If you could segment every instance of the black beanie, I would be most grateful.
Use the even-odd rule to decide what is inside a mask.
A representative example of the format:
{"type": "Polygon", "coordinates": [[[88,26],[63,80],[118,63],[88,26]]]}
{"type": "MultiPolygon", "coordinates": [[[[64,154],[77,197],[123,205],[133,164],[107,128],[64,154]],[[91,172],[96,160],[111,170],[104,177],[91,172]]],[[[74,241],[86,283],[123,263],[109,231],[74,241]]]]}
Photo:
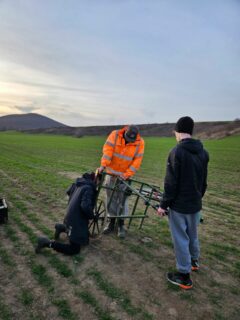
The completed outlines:
{"type": "Polygon", "coordinates": [[[193,130],[194,126],[194,122],[192,118],[187,116],[183,117],[181,117],[177,122],[175,126],[175,130],[176,132],[187,133],[191,135],[192,135],[193,130]]]}

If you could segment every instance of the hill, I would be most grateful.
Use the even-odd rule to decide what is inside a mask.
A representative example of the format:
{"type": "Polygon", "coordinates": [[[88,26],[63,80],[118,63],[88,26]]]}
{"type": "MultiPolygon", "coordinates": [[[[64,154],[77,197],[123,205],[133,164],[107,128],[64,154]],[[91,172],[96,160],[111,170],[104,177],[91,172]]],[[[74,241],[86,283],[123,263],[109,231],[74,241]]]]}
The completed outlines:
{"type": "MultiPolygon", "coordinates": [[[[45,133],[65,135],[69,135],[77,137],[88,136],[107,136],[111,131],[122,127],[124,125],[76,127],[70,127],[49,118],[48,117],[33,113],[28,114],[0,116],[0,131],[11,130],[22,131],[30,133],[45,133]]],[[[203,139],[212,138],[222,138],[228,136],[240,134],[240,120],[236,119],[235,121],[225,121],[203,122],[199,122],[195,123],[194,135],[199,138],[203,139]]],[[[163,124],[154,123],[152,124],[138,124],[143,137],[157,136],[162,137],[170,137],[174,128],[175,123],[161,123],[163,124]]]]}
{"type": "Polygon", "coordinates": [[[4,116],[0,117],[0,131],[11,130],[17,130],[15,131],[24,130],[41,129],[52,128],[56,128],[65,127],[65,125],[49,118],[35,113],[30,113],[26,114],[17,114],[4,116]]]}
{"type": "MultiPolygon", "coordinates": [[[[234,121],[229,121],[207,122],[199,122],[195,124],[194,135],[198,137],[203,139],[212,138],[221,138],[232,135],[240,134],[240,123],[239,119],[234,121]]],[[[27,132],[34,133],[46,133],[66,135],[70,135],[78,137],[87,136],[104,136],[108,135],[111,131],[122,127],[124,125],[119,125],[117,126],[100,126],[78,127],[70,127],[50,128],[42,130],[32,130],[27,132]]],[[[168,137],[172,136],[172,132],[174,128],[174,123],[166,123],[160,124],[154,123],[156,124],[142,124],[138,125],[140,129],[142,137],[158,136],[163,137],[168,137]]]]}

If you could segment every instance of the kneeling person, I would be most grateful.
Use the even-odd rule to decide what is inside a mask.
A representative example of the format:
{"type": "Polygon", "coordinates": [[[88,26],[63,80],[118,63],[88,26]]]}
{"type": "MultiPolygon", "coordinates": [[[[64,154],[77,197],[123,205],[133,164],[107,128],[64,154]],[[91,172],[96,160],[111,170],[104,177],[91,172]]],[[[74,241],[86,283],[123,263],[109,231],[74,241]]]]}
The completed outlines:
{"type": "Polygon", "coordinates": [[[39,237],[37,245],[35,249],[35,253],[40,253],[42,248],[51,248],[56,251],[68,255],[79,254],[81,246],[89,244],[89,235],[88,226],[89,220],[94,218],[94,214],[93,212],[95,203],[96,193],[96,185],[94,181],[95,177],[94,173],[85,173],[81,178],[77,178],[76,182],[71,185],[67,192],[69,199],[67,211],[63,224],[57,223],[55,226],[55,240],[59,239],[60,233],[64,232],[68,234],[69,240],[69,244],[64,244],[57,241],[51,240],[46,237],[39,237]]]}

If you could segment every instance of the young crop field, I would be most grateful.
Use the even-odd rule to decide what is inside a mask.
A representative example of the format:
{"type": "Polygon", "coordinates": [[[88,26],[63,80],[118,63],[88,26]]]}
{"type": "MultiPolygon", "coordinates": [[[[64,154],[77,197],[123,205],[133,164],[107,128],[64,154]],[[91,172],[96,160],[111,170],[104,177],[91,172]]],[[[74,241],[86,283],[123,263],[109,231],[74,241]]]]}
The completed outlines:
{"type": "MultiPolygon", "coordinates": [[[[79,176],[86,171],[94,171],[99,165],[104,137],[90,137],[76,138],[63,136],[41,135],[34,135],[3,131],[0,135],[0,196],[6,198],[9,208],[9,223],[0,226],[0,319],[47,320],[59,319],[106,320],[116,320],[205,319],[228,320],[239,319],[240,309],[239,299],[240,293],[240,184],[240,136],[230,137],[224,139],[204,141],[204,145],[210,155],[208,188],[204,201],[203,211],[204,223],[199,225],[199,232],[201,248],[200,272],[192,274],[194,288],[187,291],[174,287],[166,281],[166,272],[175,268],[175,260],[167,218],[160,219],[153,209],[149,209],[149,218],[144,221],[143,229],[139,230],[136,223],[130,226],[125,240],[118,239],[116,235],[103,235],[91,240],[89,246],[83,248],[78,256],[71,257],[65,256],[47,248],[36,256],[34,249],[37,237],[43,235],[53,238],[55,222],[62,222],[67,206],[66,188],[79,176]],[[145,237],[149,237],[153,240],[146,243],[141,240],[145,237]]],[[[144,161],[136,179],[163,187],[163,181],[168,152],[176,143],[174,138],[146,138],[144,161]]]]}

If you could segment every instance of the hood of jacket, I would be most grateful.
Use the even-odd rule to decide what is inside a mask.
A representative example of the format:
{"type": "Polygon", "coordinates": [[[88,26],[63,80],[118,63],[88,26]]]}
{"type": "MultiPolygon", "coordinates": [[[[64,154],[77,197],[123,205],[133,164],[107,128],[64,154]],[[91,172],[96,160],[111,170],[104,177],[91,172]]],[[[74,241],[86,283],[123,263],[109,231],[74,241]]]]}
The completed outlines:
{"type": "Polygon", "coordinates": [[[184,139],[179,142],[178,147],[183,148],[189,152],[193,154],[198,154],[202,152],[203,150],[203,146],[200,140],[193,139],[191,138],[186,138],[188,139],[184,139]]]}
{"type": "Polygon", "coordinates": [[[76,179],[75,183],[77,187],[79,187],[83,185],[88,185],[94,188],[94,190],[96,189],[96,185],[93,180],[89,178],[80,177],[76,179]]]}

